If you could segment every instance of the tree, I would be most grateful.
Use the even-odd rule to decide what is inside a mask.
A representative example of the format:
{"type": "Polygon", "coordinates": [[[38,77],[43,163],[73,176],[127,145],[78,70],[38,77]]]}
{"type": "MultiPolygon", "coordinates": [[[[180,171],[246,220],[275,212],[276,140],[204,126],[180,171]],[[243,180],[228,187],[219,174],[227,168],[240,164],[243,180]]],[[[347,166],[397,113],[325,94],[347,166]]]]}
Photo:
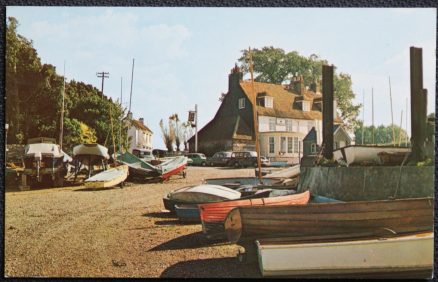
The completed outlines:
{"type": "MultiPolygon", "coordinates": [[[[317,55],[313,54],[308,57],[302,56],[296,51],[286,53],[283,49],[270,46],[252,50],[254,73],[256,81],[278,84],[290,82],[291,78],[295,75],[302,75],[304,79],[304,83],[307,85],[321,80],[322,70],[322,64],[328,64],[327,60],[320,59],[317,55]]],[[[352,83],[350,75],[342,73],[337,74],[335,70],[334,79],[334,95],[337,99],[341,116],[347,128],[354,128],[357,124],[356,119],[361,105],[354,105],[353,102],[355,95],[352,89],[352,83]]],[[[249,73],[248,50],[242,50],[242,55],[238,60],[241,64],[240,68],[246,73],[249,73]]]]}
{"type": "MultiPolygon", "coordinates": [[[[390,125],[388,126],[380,125],[374,128],[374,144],[383,145],[392,145],[393,141],[392,126],[390,125]]],[[[365,126],[363,129],[363,143],[362,142],[362,123],[359,119],[358,124],[354,131],[355,135],[355,143],[357,144],[373,144],[373,138],[372,136],[373,132],[373,126],[365,126]]],[[[402,146],[406,146],[406,140],[407,134],[405,130],[394,124],[395,134],[395,143],[396,145],[400,144],[402,146]]]]}
{"type": "Polygon", "coordinates": [[[162,131],[162,137],[168,152],[173,152],[173,143],[175,139],[175,132],[171,122],[170,119],[167,127],[164,124],[163,119],[161,119],[159,124],[162,131]]]}
{"type": "Polygon", "coordinates": [[[174,128],[175,143],[177,152],[181,151],[180,150],[181,141],[183,140],[183,131],[182,124],[180,124],[180,120],[179,119],[178,114],[175,113],[169,117],[169,121],[172,125],[173,130],[174,128]]]}

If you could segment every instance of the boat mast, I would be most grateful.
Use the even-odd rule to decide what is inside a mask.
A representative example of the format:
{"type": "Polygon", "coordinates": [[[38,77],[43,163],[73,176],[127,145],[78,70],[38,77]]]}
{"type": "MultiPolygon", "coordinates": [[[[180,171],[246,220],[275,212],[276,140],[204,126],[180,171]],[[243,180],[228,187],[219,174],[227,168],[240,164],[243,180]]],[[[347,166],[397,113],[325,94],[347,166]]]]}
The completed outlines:
{"type": "Polygon", "coordinates": [[[60,127],[59,144],[60,148],[62,151],[63,141],[63,127],[64,113],[64,109],[65,91],[65,59],[64,62],[63,68],[64,72],[63,79],[62,98],[62,103],[60,119],[60,127]]]}
{"type": "Polygon", "coordinates": [[[364,142],[364,125],[365,109],[365,93],[363,89],[363,110],[362,108],[363,113],[362,128],[362,141],[361,143],[363,146],[364,142]]]}
{"type": "Polygon", "coordinates": [[[389,78],[389,94],[390,98],[391,112],[391,118],[392,134],[392,143],[394,147],[395,145],[395,130],[394,125],[393,114],[392,97],[391,88],[391,84],[390,75],[389,78]]]}
{"type": "Polygon", "coordinates": [[[406,96],[406,125],[405,123],[406,131],[406,137],[405,142],[406,142],[405,146],[408,147],[408,130],[407,132],[408,128],[408,99],[406,96]]]}
{"type": "Polygon", "coordinates": [[[110,114],[111,130],[112,137],[113,149],[113,157],[114,155],[113,162],[114,160],[114,165],[116,165],[117,153],[116,155],[115,145],[114,130],[113,126],[112,113],[112,106],[110,102],[109,108],[110,114]]]}
{"type": "Polygon", "coordinates": [[[403,114],[403,110],[401,110],[401,116],[400,123],[399,136],[399,140],[398,144],[399,148],[401,146],[401,142],[402,128],[403,114]]]}
{"type": "Polygon", "coordinates": [[[122,116],[120,124],[119,137],[119,151],[122,152],[122,136],[123,118],[123,108],[122,104],[123,94],[122,89],[123,82],[123,78],[121,77],[121,89],[120,96],[121,94],[120,101],[120,107],[122,111],[122,116]]]}
{"type": "Polygon", "coordinates": [[[372,89],[372,142],[373,146],[375,144],[374,133],[374,107],[373,92],[373,87],[372,89]]]}
{"type": "Polygon", "coordinates": [[[135,60],[133,57],[132,66],[131,81],[130,96],[129,105],[129,109],[128,113],[132,112],[131,111],[131,107],[132,93],[133,81],[134,65],[135,60]]]}
{"type": "Polygon", "coordinates": [[[253,64],[251,48],[249,46],[249,66],[251,77],[252,92],[253,118],[254,127],[255,139],[255,143],[257,155],[258,177],[261,184],[263,184],[261,170],[260,149],[258,134],[257,110],[256,97],[254,82],[253,71],[253,64]]]}

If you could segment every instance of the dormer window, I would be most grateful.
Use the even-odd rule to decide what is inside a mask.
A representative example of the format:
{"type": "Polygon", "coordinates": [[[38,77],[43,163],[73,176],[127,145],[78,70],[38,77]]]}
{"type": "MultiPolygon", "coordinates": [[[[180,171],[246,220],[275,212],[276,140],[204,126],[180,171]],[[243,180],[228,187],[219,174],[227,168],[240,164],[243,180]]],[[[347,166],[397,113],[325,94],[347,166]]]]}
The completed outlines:
{"type": "Polygon", "coordinates": [[[266,96],[265,98],[264,96],[265,102],[265,107],[268,108],[273,108],[273,97],[266,96]]]}
{"type": "Polygon", "coordinates": [[[310,111],[310,101],[303,101],[302,104],[302,110],[308,112],[306,111],[310,111]]]}
{"type": "Polygon", "coordinates": [[[240,98],[238,101],[238,105],[239,109],[241,109],[245,108],[245,98],[240,98]]]}

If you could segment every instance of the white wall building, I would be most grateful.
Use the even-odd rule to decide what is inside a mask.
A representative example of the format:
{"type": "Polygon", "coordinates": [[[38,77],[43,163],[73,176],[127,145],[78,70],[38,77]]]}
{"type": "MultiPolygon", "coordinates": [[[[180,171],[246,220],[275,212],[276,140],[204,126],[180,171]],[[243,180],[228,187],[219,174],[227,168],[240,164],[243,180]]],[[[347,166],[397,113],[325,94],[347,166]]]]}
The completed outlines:
{"type": "Polygon", "coordinates": [[[152,150],[152,137],[153,133],[144,123],[144,119],[140,118],[139,120],[131,119],[130,124],[128,128],[128,132],[129,148],[129,152],[132,152],[133,149],[148,149],[152,150]]]}

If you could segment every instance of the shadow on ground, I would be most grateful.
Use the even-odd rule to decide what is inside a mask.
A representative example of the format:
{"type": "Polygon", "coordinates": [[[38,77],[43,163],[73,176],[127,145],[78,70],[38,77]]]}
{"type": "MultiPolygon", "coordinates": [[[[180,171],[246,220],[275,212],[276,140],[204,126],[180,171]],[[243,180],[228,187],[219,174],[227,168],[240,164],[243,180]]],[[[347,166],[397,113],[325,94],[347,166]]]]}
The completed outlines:
{"type": "Polygon", "coordinates": [[[223,240],[208,240],[202,232],[197,232],[186,235],[181,236],[156,246],[147,251],[160,251],[171,250],[188,249],[199,248],[209,246],[213,246],[229,244],[223,240]]]}
{"type": "Polygon", "coordinates": [[[262,277],[259,271],[257,263],[239,263],[237,257],[230,257],[228,258],[224,258],[202,259],[179,262],[169,267],[162,272],[160,278],[260,278],[262,277]]]}
{"type": "Polygon", "coordinates": [[[149,212],[151,213],[147,213],[143,214],[144,217],[161,218],[175,218],[177,217],[176,214],[169,212],[149,212]]]}
{"type": "Polygon", "coordinates": [[[77,192],[88,192],[101,191],[106,190],[119,189],[123,189],[119,187],[104,187],[102,188],[82,188],[74,190],[72,191],[77,192]]]}

